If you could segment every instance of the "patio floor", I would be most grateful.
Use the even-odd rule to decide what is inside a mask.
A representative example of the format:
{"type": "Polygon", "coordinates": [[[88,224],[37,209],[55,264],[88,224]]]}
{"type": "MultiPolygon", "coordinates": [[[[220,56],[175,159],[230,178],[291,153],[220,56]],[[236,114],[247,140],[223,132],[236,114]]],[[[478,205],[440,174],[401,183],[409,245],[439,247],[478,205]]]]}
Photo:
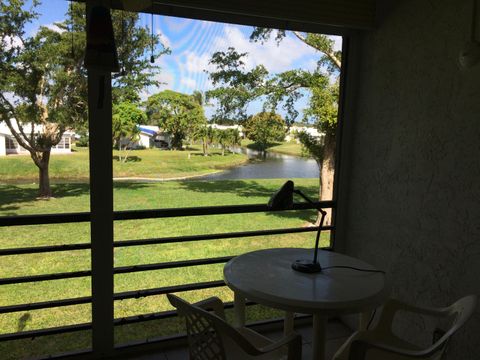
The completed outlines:
{"type": "MultiPolygon", "coordinates": [[[[326,359],[331,359],[339,347],[345,342],[352,332],[349,328],[340,321],[332,318],[328,323],[327,328],[327,336],[326,359]]],[[[186,347],[177,347],[160,352],[138,355],[140,356],[129,357],[128,360],[184,360],[188,359],[188,351],[186,347]]],[[[303,321],[304,322],[295,325],[295,331],[302,335],[303,344],[302,359],[310,360],[312,356],[312,348],[311,344],[312,338],[312,332],[311,321],[310,323],[303,321]]],[[[255,328],[255,330],[272,339],[278,339],[282,337],[282,323],[272,328],[272,326],[268,329],[261,329],[255,328]]]]}

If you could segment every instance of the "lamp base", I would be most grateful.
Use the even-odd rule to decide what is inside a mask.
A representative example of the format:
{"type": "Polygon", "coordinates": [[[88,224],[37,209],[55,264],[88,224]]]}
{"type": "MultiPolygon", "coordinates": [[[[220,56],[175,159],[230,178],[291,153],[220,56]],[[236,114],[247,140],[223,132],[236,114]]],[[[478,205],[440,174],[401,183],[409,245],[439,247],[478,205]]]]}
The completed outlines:
{"type": "Polygon", "coordinates": [[[312,260],[301,259],[294,262],[293,262],[291,266],[293,270],[305,273],[317,273],[322,271],[321,265],[317,262],[313,262],[312,260]]]}

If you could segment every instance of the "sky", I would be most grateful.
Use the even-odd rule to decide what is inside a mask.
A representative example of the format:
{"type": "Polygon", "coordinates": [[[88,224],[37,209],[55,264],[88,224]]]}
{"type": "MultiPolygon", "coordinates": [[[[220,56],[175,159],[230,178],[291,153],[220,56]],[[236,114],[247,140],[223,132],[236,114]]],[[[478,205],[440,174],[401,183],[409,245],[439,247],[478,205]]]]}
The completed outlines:
{"type": "MultiPolygon", "coordinates": [[[[270,73],[275,73],[293,69],[314,70],[321,54],[298,40],[291,33],[287,33],[287,37],[278,45],[273,38],[264,44],[249,42],[249,37],[253,29],[251,26],[244,26],[155,15],[154,20],[154,32],[160,36],[162,42],[171,49],[171,54],[159,57],[156,62],[162,69],[157,79],[163,83],[159,88],[149,88],[140,96],[144,99],[160,90],[169,89],[184,93],[190,94],[195,90],[205,91],[211,89],[212,85],[205,71],[212,68],[208,63],[213,53],[217,51],[225,51],[229,46],[233,47],[239,52],[247,52],[246,69],[250,69],[260,64],[264,65],[270,73]]],[[[38,10],[41,17],[27,28],[27,33],[34,34],[40,25],[52,26],[56,22],[64,21],[69,1],[63,0],[43,0],[38,10]]],[[[150,28],[151,22],[151,15],[141,14],[140,25],[150,28]]],[[[255,102],[247,110],[251,114],[261,111],[261,102],[255,102]]],[[[301,111],[308,101],[308,95],[297,102],[297,110],[301,111]]],[[[335,41],[336,50],[341,48],[341,37],[332,37],[335,41]]],[[[205,111],[208,119],[215,111],[213,107],[207,107],[205,111]]],[[[279,114],[284,113],[279,108],[279,114]]]]}

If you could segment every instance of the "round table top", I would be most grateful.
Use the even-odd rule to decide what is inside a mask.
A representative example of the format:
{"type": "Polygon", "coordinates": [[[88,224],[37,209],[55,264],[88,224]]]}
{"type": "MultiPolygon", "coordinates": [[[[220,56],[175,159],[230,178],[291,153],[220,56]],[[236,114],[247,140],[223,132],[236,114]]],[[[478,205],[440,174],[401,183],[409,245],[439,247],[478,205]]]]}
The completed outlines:
{"type": "MultiPolygon", "coordinates": [[[[381,304],[387,298],[390,288],[384,274],[358,271],[351,269],[336,268],[323,270],[319,273],[309,274],[296,271],[291,268],[291,264],[297,259],[313,259],[313,249],[285,248],[254,251],[238,256],[228,262],[224,268],[224,276],[226,284],[233,290],[248,299],[272,307],[288,311],[303,313],[316,313],[335,314],[352,313],[369,310],[381,304]]],[[[319,250],[318,259],[323,268],[331,266],[349,266],[363,269],[376,270],[372,266],[360,260],[338,253],[319,250]]]]}

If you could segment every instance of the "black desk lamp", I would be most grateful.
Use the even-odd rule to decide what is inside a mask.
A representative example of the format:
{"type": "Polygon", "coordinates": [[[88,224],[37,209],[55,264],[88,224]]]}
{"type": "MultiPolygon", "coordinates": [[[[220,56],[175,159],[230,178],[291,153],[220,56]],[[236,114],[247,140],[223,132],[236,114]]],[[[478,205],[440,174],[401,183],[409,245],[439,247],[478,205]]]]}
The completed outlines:
{"type": "Polygon", "coordinates": [[[327,213],[320,207],[315,204],[315,203],[299,190],[294,189],[294,181],[288,180],[281,188],[272,195],[268,203],[269,210],[284,210],[293,208],[293,195],[294,193],[299,195],[310,204],[316,205],[316,209],[321,213],[321,218],[317,233],[313,260],[300,259],[292,263],[292,269],[300,272],[311,273],[321,272],[322,268],[317,259],[318,255],[319,240],[325,217],[327,213]]]}

